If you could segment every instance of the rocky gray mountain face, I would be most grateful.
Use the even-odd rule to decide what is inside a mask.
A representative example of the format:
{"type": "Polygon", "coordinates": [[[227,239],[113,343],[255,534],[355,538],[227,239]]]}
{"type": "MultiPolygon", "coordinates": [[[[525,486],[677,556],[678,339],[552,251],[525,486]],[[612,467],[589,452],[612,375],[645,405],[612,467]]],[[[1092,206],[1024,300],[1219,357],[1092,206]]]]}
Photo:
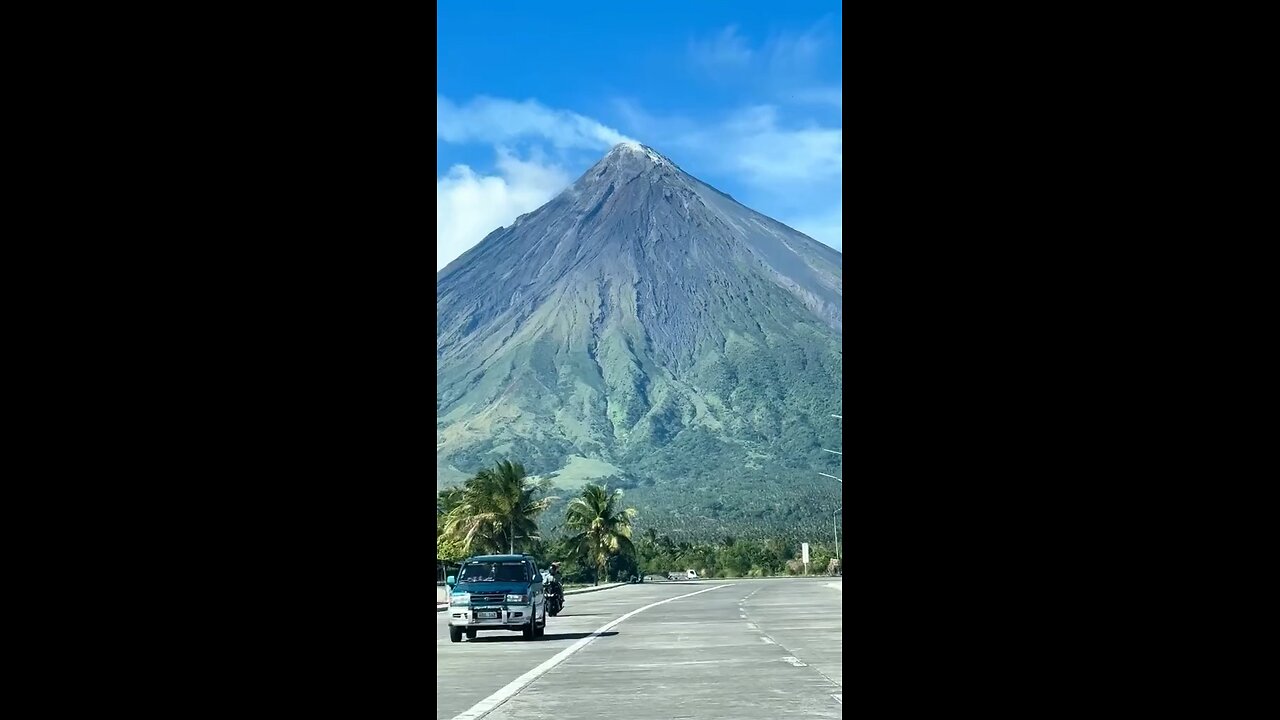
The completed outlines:
{"type": "Polygon", "coordinates": [[[644,145],[624,144],[616,147],[551,202],[492,233],[437,274],[437,486],[458,482],[495,459],[514,458],[568,491],[590,480],[624,488],[646,523],[668,532],[745,534],[811,526],[830,532],[829,507],[840,486],[815,472],[833,472],[837,459],[820,448],[838,448],[841,382],[842,276],[841,253],[734,201],[644,145]]]}

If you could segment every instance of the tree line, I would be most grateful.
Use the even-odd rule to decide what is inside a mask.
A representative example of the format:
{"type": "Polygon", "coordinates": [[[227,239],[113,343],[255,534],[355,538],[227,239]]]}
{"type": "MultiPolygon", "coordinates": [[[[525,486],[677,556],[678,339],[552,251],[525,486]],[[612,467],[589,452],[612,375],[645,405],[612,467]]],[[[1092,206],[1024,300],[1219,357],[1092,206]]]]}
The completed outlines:
{"type": "MultiPolygon", "coordinates": [[[[695,570],[702,577],[760,577],[803,574],[800,542],[784,537],[741,539],[728,534],[716,542],[677,541],[649,526],[633,541],[639,517],[635,508],[623,506],[624,490],[588,483],[565,505],[562,523],[548,534],[539,529],[539,518],[560,499],[551,495],[551,481],[533,482],[519,462],[499,461],[494,467],[482,469],[460,486],[440,490],[437,499],[437,562],[453,566],[472,555],[527,553],[542,567],[559,560],[567,582],[598,582],[695,570]]],[[[832,563],[837,551],[833,541],[811,543],[809,573],[822,575],[839,568],[832,563]]]]}

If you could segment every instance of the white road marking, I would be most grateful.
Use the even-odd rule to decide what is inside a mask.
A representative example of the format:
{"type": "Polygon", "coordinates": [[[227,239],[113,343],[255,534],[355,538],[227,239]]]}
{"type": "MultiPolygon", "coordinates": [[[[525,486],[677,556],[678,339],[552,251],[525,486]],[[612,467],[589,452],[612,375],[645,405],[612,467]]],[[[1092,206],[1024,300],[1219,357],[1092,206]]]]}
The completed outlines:
{"type": "Polygon", "coordinates": [[[740,618],[742,619],[746,619],[748,615],[744,614],[740,614],[740,618]]]}
{"type": "Polygon", "coordinates": [[[747,623],[748,628],[754,630],[759,628],[756,624],[752,623],[748,622],[750,623],[747,623]]]}
{"type": "Polygon", "coordinates": [[[790,656],[786,656],[781,659],[796,667],[807,667],[808,665],[797,658],[790,656]]]}
{"type": "MultiPolygon", "coordinates": [[[[842,687],[841,683],[835,681],[818,667],[814,667],[815,671],[832,685],[838,688],[842,687]]],[[[757,630],[765,636],[760,638],[760,639],[767,643],[775,645],[784,650],[789,649],[775,641],[762,631],[757,630]]],[[[798,658],[795,659],[799,662],[798,658]]],[[[808,666],[806,663],[804,666],[808,666]]]]}
{"type": "Polygon", "coordinates": [[[733,584],[726,584],[705,589],[655,602],[627,613],[601,627],[588,636],[579,640],[536,667],[517,678],[467,710],[455,716],[452,720],[479,720],[523,689],[532,682],[590,643],[602,634],[629,618],[651,608],[677,600],[731,586],[733,584]]]}
{"type": "Polygon", "coordinates": [[[832,696],[835,700],[841,704],[842,704],[842,695],[840,694],[833,694],[832,696]]]}

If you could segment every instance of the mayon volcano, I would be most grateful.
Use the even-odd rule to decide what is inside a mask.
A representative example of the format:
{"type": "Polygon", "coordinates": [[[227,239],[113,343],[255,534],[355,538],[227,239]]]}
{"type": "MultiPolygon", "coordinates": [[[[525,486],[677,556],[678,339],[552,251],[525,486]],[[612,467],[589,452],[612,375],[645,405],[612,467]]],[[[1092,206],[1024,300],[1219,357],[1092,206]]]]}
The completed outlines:
{"type": "Polygon", "coordinates": [[[696,535],[830,528],[831,501],[841,488],[817,472],[836,474],[839,458],[822,448],[839,449],[842,378],[842,253],[739,203],[694,177],[649,147],[626,142],[615,147],[568,188],[542,207],[493,232],[437,274],[437,487],[457,483],[499,458],[521,461],[531,473],[552,478],[563,496],[589,480],[627,489],[627,502],[639,508],[641,524],[696,535]]]}

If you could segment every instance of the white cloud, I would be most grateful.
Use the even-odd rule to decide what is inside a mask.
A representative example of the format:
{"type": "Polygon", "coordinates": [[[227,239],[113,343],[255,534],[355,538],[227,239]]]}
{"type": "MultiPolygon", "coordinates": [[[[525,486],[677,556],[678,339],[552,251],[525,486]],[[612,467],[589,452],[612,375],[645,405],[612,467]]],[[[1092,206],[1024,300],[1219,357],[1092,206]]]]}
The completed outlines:
{"type": "Polygon", "coordinates": [[[710,39],[703,41],[694,40],[689,43],[689,51],[694,61],[713,71],[726,68],[746,68],[751,62],[754,54],[744,39],[737,34],[737,26],[730,25],[710,39]]]}
{"type": "Polygon", "coordinates": [[[774,36],[766,43],[763,54],[767,57],[770,71],[774,74],[790,76],[812,72],[830,42],[830,36],[823,27],[823,22],[805,31],[798,33],[781,33],[774,36]]]}
{"type": "Polygon", "coordinates": [[[569,173],[558,165],[545,163],[540,154],[535,152],[528,160],[522,160],[506,149],[499,148],[496,164],[497,175],[480,175],[466,165],[454,165],[445,176],[437,178],[437,267],[438,271],[497,228],[507,226],[519,216],[543,205],[572,182],[569,173]]]}
{"type": "Polygon", "coordinates": [[[649,144],[707,182],[718,185],[717,179],[733,178],[733,188],[720,186],[722,190],[734,189],[734,195],[750,207],[780,220],[833,247],[841,247],[842,127],[783,121],[778,107],[769,105],[748,106],[726,116],[700,123],[689,117],[651,115],[635,102],[617,101],[615,107],[629,129],[654,139],[649,144]]]}
{"type": "Polygon", "coordinates": [[[464,105],[459,105],[442,96],[437,95],[437,138],[450,143],[476,142],[498,144],[535,137],[544,139],[557,148],[606,149],[625,141],[635,141],[616,130],[587,117],[568,111],[549,108],[533,100],[517,101],[477,96],[464,105]]]}
{"type": "Polygon", "coordinates": [[[762,105],[742,109],[711,128],[683,134],[675,141],[691,152],[709,152],[707,159],[724,170],[735,172],[745,181],[757,186],[778,189],[785,184],[829,184],[842,176],[842,128],[817,126],[785,127],[779,123],[777,107],[762,105]]]}
{"type": "MultiPolygon", "coordinates": [[[[715,120],[699,123],[688,117],[651,115],[635,102],[620,100],[615,102],[615,108],[630,130],[644,134],[655,149],[668,155],[680,165],[683,158],[689,166],[722,173],[734,173],[734,178],[758,187],[783,193],[789,185],[816,185],[829,186],[840,181],[842,174],[842,127],[813,123],[783,123],[778,107],[773,105],[748,106],[715,120]]],[[[840,88],[827,91],[824,98],[838,101],[840,88]]]]}
{"type": "Polygon", "coordinates": [[[507,226],[518,216],[541,207],[572,181],[570,175],[562,165],[547,162],[538,151],[526,159],[519,158],[503,145],[538,141],[558,150],[561,162],[584,151],[600,152],[622,142],[636,142],[632,138],[591,118],[569,111],[550,108],[534,100],[519,101],[480,96],[461,104],[437,94],[437,140],[449,143],[478,143],[495,145],[497,159],[494,174],[481,174],[468,165],[455,165],[437,181],[437,271],[501,226],[507,226]]]}
{"type": "MultiPolygon", "coordinates": [[[[637,105],[618,100],[616,109],[629,130],[653,139],[646,142],[715,186],[718,178],[735,180],[731,187],[747,191],[743,202],[774,217],[796,219],[792,226],[835,248],[841,244],[842,128],[808,122],[784,121],[777,106],[756,104],[707,122],[680,116],[653,117],[637,105]]],[[[572,181],[563,164],[547,163],[539,153],[522,160],[499,146],[495,172],[483,175],[467,165],[456,165],[437,181],[437,270],[442,268],[498,227],[509,225],[516,217],[540,207],[572,181]]],[[[506,143],[540,139],[560,151],[559,161],[575,168],[582,151],[598,151],[629,139],[626,135],[595,120],[570,111],[550,109],[534,101],[519,102],[479,97],[461,106],[437,96],[437,138],[446,142],[506,143]]],[[[813,100],[839,103],[840,87],[815,87],[813,100]]]]}
{"type": "Polygon", "coordinates": [[[739,34],[737,26],[729,25],[708,39],[690,41],[688,49],[691,61],[718,80],[746,83],[758,89],[766,85],[775,93],[784,92],[794,87],[811,85],[816,78],[814,74],[838,60],[838,32],[833,32],[828,18],[804,30],[777,32],[755,47],[739,34]]]}
{"type": "Polygon", "coordinates": [[[773,124],[735,135],[735,148],[728,160],[746,174],[746,179],[759,186],[776,186],[783,183],[815,183],[828,182],[842,176],[842,128],[828,128],[782,129],[773,124]]]}

